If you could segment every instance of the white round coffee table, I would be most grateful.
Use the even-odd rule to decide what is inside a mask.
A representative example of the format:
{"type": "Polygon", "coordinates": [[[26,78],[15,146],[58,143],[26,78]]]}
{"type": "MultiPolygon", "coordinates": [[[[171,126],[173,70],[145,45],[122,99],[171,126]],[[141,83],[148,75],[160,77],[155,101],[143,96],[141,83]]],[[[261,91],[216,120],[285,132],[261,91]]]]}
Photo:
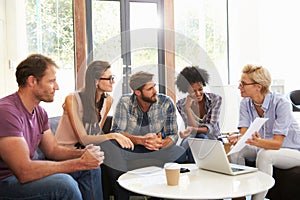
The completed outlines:
{"type": "Polygon", "coordinates": [[[199,169],[193,164],[186,164],[182,167],[190,168],[190,172],[180,174],[179,186],[167,186],[165,175],[163,169],[155,167],[142,169],[135,172],[128,172],[120,176],[118,180],[119,184],[124,188],[132,192],[148,196],[170,199],[219,199],[239,197],[250,195],[270,189],[275,183],[273,177],[259,171],[241,175],[233,176],[217,173],[199,169]]]}

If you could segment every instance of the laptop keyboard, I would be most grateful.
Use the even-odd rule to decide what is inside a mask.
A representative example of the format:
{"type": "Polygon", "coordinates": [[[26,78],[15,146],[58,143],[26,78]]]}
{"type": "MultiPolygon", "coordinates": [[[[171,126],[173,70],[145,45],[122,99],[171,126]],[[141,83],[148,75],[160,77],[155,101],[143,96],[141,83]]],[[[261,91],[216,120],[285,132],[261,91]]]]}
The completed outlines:
{"type": "Polygon", "coordinates": [[[243,170],[245,169],[239,168],[231,167],[232,172],[244,171],[243,170]]]}

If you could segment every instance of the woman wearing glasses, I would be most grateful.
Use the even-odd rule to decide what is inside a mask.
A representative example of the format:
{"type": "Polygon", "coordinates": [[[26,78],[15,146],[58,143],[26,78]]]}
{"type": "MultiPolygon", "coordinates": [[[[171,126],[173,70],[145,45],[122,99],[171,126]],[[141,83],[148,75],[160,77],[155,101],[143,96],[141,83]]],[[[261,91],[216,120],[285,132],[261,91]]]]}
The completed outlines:
{"type": "Polygon", "coordinates": [[[110,63],[102,61],[93,61],[87,68],[85,76],[85,86],[80,91],[69,94],[65,99],[63,106],[64,111],[57,128],[56,133],[56,137],[59,143],[72,148],[81,148],[88,144],[98,144],[108,140],[115,139],[121,147],[133,149],[133,143],[126,137],[121,134],[115,133],[103,134],[102,129],[113,101],[112,97],[106,92],[111,92],[114,81],[114,77],[110,69],[110,63]]]}
{"type": "MultiPolygon", "coordinates": [[[[273,166],[282,169],[287,169],[300,165],[300,128],[293,115],[292,110],[292,106],[284,96],[270,92],[271,77],[267,69],[260,66],[246,65],[243,69],[239,87],[241,95],[243,98],[240,104],[240,114],[238,127],[241,134],[245,133],[250,125],[256,117],[269,118],[258,132],[253,133],[251,138],[246,141],[247,145],[239,152],[231,155],[231,162],[239,164],[245,164],[245,159],[252,161],[256,161],[256,166],[259,170],[271,175],[273,174],[273,166]]],[[[254,195],[251,199],[264,199],[267,193],[267,191],[254,195]]],[[[231,138],[229,142],[236,144],[237,140],[236,138],[231,138]]]]}
{"type": "Polygon", "coordinates": [[[208,82],[209,76],[206,70],[202,69],[198,67],[193,66],[191,67],[185,67],[180,73],[177,77],[176,83],[178,90],[184,93],[188,93],[187,97],[179,100],[176,104],[178,111],[182,117],[185,124],[186,130],[180,132],[181,138],[184,138],[181,145],[188,150],[186,152],[187,156],[187,162],[194,163],[194,160],[188,145],[187,137],[193,137],[207,139],[217,139],[220,134],[219,119],[220,112],[222,100],[222,97],[216,94],[212,93],[205,92],[204,88],[208,82]]]}

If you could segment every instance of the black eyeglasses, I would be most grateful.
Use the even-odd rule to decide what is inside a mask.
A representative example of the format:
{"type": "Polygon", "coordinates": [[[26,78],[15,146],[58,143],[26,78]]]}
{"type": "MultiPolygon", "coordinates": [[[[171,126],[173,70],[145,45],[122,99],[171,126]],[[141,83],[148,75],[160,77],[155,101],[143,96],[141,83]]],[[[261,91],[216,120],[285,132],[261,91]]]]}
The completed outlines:
{"type": "Polygon", "coordinates": [[[240,83],[239,81],[239,86],[242,88],[247,85],[252,85],[259,84],[255,82],[251,83],[246,83],[242,81],[240,83]]]}
{"type": "Polygon", "coordinates": [[[109,80],[112,84],[113,80],[114,82],[115,76],[110,76],[112,77],[105,78],[101,77],[101,78],[98,79],[100,80],[109,80]]]}

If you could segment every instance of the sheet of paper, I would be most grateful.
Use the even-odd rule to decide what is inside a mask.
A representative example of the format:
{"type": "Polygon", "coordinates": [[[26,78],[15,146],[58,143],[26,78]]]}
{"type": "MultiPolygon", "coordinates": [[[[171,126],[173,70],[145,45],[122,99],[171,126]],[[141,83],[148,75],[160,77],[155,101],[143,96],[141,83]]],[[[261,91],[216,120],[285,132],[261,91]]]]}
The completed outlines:
{"type": "Polygon", "coordinates": [[[150,167],[146,167],[133,170],[129,171],[128,172],[128,173],[133,174],[144,176],[150,176],[157,175],[165,173],[164,172],[163,168],[154,166],[148,166],[150,167]]]}
{"type": "Polygon", "coordinates": [[[259,130],[262,126],[268,119],[269,118],[256,118],[252,123],[245,133],[236,144],[227,155],[229,155],[238,152],[246,146],[246,143],[245,143],[247,139],[252,138],[252,134],[259,130]]]}

